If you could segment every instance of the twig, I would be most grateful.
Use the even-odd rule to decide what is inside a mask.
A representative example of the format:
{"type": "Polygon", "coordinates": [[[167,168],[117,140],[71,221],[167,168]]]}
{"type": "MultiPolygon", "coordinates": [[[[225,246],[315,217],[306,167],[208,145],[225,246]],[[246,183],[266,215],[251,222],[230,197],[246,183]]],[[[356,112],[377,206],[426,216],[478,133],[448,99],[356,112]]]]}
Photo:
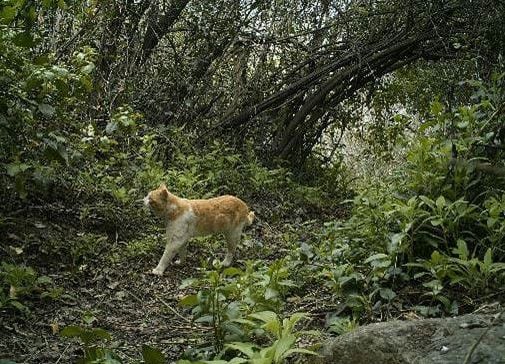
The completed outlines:
{"type": "Polygon", "coordinates": [[[58,359],[55,364],[58,364],[62,358],[64,354],[65,354],[69,347],[70,347],[71,343],[68,343],[64,350],[63,351],[60,355],[58,359]]]}
{"type": "Polygon", "coordinates": [[[132,297],[136,299],[139,303],[143,304],[146,303],[141,300],[141,299],[131,292],[127,290],[126,292],[128,292],[132,297]]]}
{"type": "Polygon", "coordinates": [[[189,323],[191,323],[191,320],[183,316],[179,313],[173,308],[165,301],[160,297],[156,295],[155,296],[156,300],[157,299],[163,304],[170,310],[179,317],[185,321],[189,323]]]}
{"type": "Polygon", "coordinates": [[[470,363],[471,358],[475,350],[482,340],[483,338],[489,331],[492,328],[496,321],[498,321],[503,313],[505,312],[504,308],[500,313],[496,315],[488,326],[482,333],[473,345],[467,354],[465,358],[464,364],[466,364],[470,363]]]}

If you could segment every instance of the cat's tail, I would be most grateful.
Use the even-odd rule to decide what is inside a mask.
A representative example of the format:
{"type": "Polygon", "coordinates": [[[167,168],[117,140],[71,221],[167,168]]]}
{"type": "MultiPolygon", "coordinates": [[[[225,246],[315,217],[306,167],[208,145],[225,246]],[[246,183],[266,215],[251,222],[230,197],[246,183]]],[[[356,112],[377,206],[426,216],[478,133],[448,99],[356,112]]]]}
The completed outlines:
{"type": "Polygon", "coordinates": [[[246,226],[248,226],[252,224],[254,220],[255,216],[255,213],[252,211],[250,211],[247,216],[246,219],[246,226]]]}

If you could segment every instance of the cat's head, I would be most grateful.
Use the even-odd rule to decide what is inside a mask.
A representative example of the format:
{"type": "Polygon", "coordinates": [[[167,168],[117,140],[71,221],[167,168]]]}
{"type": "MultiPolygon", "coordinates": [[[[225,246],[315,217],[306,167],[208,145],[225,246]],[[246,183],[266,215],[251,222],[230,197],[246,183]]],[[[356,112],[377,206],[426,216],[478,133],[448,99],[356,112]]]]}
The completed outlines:
{"type": "Polygon", "coordinates": [[[159,216],[163,216],[169,203],[169,192],[165,184],[161,184],[157,189],[150,191],[147,195],[143,200],[145,206],[149,207],[155,214],[159,216]]]}

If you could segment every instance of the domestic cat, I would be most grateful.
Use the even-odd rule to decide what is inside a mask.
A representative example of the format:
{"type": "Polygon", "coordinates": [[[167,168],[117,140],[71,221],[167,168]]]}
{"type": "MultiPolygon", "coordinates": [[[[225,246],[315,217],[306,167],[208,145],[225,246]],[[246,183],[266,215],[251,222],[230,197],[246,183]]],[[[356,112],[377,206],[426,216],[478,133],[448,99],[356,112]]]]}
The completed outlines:
{"type": "Polygon", "coordinates": [[[188,240],[193,237],[220,233],[224,234],[227,244],[227,253],[222,263],[225,267],[231,265],[237,245],[240,240],[243,229],[252,224],[255,215],[243,201],[234,196],[228,195],[207,199],[189,199],[181,198],[169,192],[166,186],[163,184],[157,189],[150,191],[143,201],[154,213],[166,222],[167,242],[164,252],[156,268],[152,269],[153,274],[161,276],[175,255],[178,254],[181,263],[185,260],[188,240]]]}

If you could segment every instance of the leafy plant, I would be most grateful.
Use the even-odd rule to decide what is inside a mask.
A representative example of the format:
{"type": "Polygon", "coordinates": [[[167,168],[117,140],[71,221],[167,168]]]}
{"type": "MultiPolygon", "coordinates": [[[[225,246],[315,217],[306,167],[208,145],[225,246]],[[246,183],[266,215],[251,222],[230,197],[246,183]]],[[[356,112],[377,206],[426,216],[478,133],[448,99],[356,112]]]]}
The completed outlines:
{"type": "Polygon", "coordinates": [[[45,288],[52,283],[51,277],[43,276],[39,276],[33,268],[19,265],[11,264],[2,261],[0,267],[0,308],[5,307],[12,307],[23,312],[28,312],[29,310],[25,300],[38,291],[42,297],[50,297],[51,291],[46,291],[45,288]]]}

